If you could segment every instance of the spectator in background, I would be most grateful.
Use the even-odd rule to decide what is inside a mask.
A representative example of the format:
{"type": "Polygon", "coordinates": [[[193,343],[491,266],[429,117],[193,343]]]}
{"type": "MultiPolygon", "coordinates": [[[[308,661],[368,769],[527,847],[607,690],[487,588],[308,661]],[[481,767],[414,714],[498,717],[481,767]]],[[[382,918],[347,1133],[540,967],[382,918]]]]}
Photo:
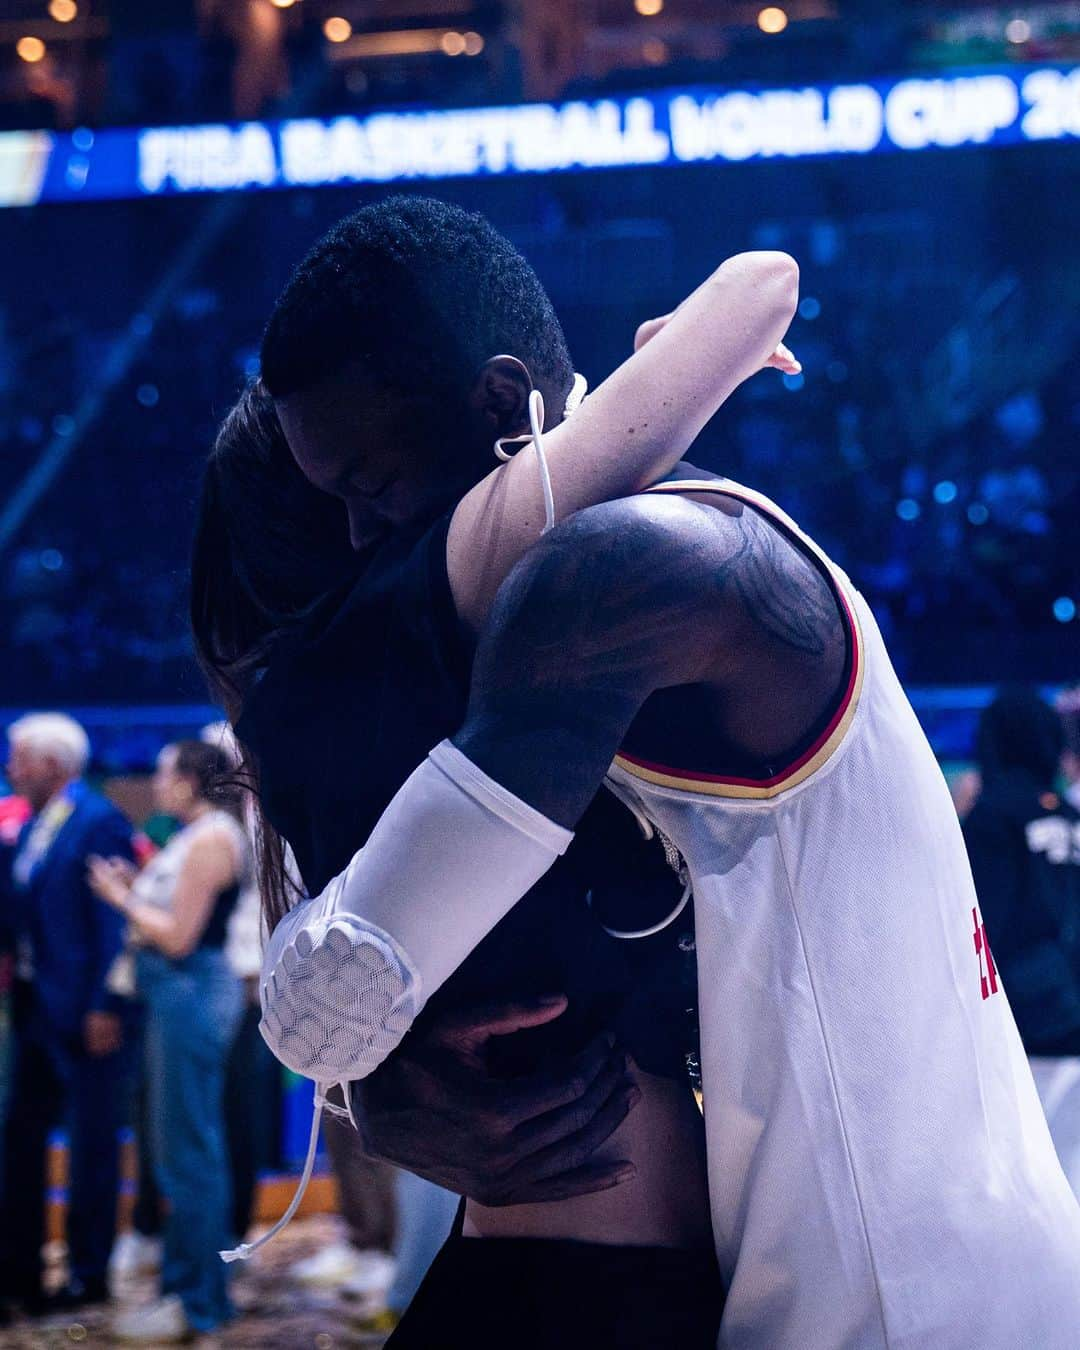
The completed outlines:
{"type": "Polygon", "coordinates": [[[963,825],[990,951],[981,955],[990,992],[999,977],[1008,995],[1062,1165],[1075,1191],[1080,1195],[1080,813],[1057,789],[1065,736],[1059,716],[1033,692],[1020,689],[1001,692],[984,714],[980,724],[978,748],[982,778],[981,796],[963,825]]]}
{"type": "Polygon", "coordinates": [[[131,859],[131,828],[119,811],[80,780],[90,753],[86,733],[75,721],[58,713],[24,717],[9,727],[8,777],[13,788],[27,799],[34,815],[21,832],[12,863],[7,924],[15,939],[16,965],[13,986],[13,1054],[9,1104],[3,1137],[3,1193],[0,1202],[0,1293],[33,1313],[107,1299],[106,1269],[114,1236],[118,1182],[117,1132],[121,1122],[124,1003],[106,990],[106,974],[122,946],[123,920],[93,896],[86,881],[87,858],[98,851],[131,859]],[[71,1168],[67,1225],[70,1283],[49,1301],[43,1297],[41,1253],[44,1231],[46,1143],[49,1131],[64,1120],[69,1128],[71,1168]]]}
{"type": "Polygon", "coordinates": [[[10,1035],[10,1009],[9,1005],[13,964],[14,936],[8,925],[13,907],[10,903],[11,867],[18,837],[30,814],[29,803],[23,798],[13,795],[0,797],[0,1123],[3,1119],[8,1098],[8,1082],[10,1035]]]}
{"type": "Polygon", "coordinates": [[[0,848],[14,850],[22,830],[32,813],[30,806],[25,798],[15,795],[0,797],[0,848]]]}
{"type": "Polygon", "coordinates": [[[1058,701],[1057,707],[1062,720],[1065,738],[1065,751],[1063,757],[1062,766],[1067,785],[1066,794],[1074,807],[1080,810],[1080,685],[1062,693],[1058,701]]]}
{"type": "Polygon", "coordinates": [[[182,827],[138,876],[120,859],[99,857],[91,861],[90,878],[96,894],[131,922],[137,944],[136,985],[145,1003],[151,1118],[155,1126],[154,1152],[159,1185],[170,1207],[165,1227],[161,1297],[149,1307],[119,1317],[113,1327],[116,1339],[147,1344],[176,1343],[218,1326],[231,1316],[225,1266],[217,1253],[229,1244],[231,1193],[224,1118],[225,1067],[243,1012],[243,990],[225,955],[229,921],[250,869],[246,835],[235,817],[218,805],[218,781],[230,771],[228,759],[218,747],[184,740],[161,751],[152,787],[158,808],[180,820],[182,827]]]}
{"type": "MultiPolygon", "coordinates": [[[[281,1114],[278,1087],[280,1068],[259,1033],[260,1010],[258,986],[263,944],[261,904],[255,872],[250,868],[229,922],[225,951],[232,970],[243,983],[245,997],[243,1014],[228,1060],[225,1089],[225,1112],[227,1141],[233,1185],[232,1230],[237,1243],[244,1241],[253,1218],[259,1172],[268,1166],[273,1152],[275,1125],[281,1114]]],[[[240,755],[229,723],[215,721],[202,729],[199,739],[221,751],[233,770],[239,769],[240,755]]],[[[252,858],[257,846],[250,796],[246,794],[243,821],[252,858]]]]}

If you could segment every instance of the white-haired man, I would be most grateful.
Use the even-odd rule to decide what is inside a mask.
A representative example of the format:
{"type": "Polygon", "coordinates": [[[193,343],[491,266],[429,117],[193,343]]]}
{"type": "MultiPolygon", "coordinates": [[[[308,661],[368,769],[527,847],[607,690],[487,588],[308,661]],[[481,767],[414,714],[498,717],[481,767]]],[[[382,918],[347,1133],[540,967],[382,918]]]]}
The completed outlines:
{"type": "Polygon", "coordinates": [[[3,1190],[0,1194],[0,1296],[33,1312],[65,1308],[107,1298],[106,1271],[114,1234],[118,1175],[117,1134],[122,1096],[123,1002],[106,989],[106,976],[123,943],[124,917],[95,898],[86,883],[87,859],[92,855],[132,857],[131,827],[117,809],[81,781],[91,749],[84,728],[64,714],[45,713],[25,716],[8,727],[8,778],[13,789],[29,801],[33,814],[19,836],[8,886],[0,899],[0,926],[16,949],[16,973],[13,989],[13,1051],[8,1111],[3,1134],[3,1190]],[[45,1150],[49,1131],[64,1120],[68,1124],[71,1163],[67,1228],[70,1263],[70,1283],[49,1301],[43,1297],[41,1262],[45,1192],[45,1150]]]}

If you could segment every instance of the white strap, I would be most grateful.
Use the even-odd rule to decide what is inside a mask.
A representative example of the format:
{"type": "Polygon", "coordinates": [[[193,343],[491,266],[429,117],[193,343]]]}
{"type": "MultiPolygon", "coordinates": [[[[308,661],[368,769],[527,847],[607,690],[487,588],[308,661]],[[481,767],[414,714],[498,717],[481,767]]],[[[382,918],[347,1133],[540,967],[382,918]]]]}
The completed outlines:
{"type": "Polygon", "coordinates": [[[531,433],[527,436],[501,437],[494,442],[494,454],[503,462],[509,462],[515,455],[505,447],[512,446],[521,447],[531,441],[536,455],[540,475],[545,509],[545,525],[542,533],[549,531],[555,525],[555,511],[550,473],[542,440],[544,417],[543,399],[539,390],[533,389],[529,395],[528,408],[531,433]]]}
{"type": "MultiPolygon", "coordinates": [[[[253,1243],[242,1243],[234,1249],[220,1251],[219,1255],[226,1264],[240,1260],[248,1260],[257,1250],[265,1245],[287,1226],[295,1215],[306,1192],[313,1171],[323,1110],[328,1109],[335,1114],[351,1114],[351,1110],[347,1113],[327,1102],[323,1088],[316,1084],[312,1123],[307,1154],[303,1171],[293,1198],[283,1216],[269,1230],[253,1243]]],[[[349,1101],[348,1084],[341,1084],[345,1099],[349,1101]]]]}
{"type": "MultiPolygon", "coordinates": [[[[634,817],[645,840],[651,840],[658,835],[663,845],[667,861],[683,883],[684,889],[680,899],[674,909],[664,918],[656,924],[642,930],[620,930],[601,924],[604,931],[611,937],[622,940],[634,940],[654,936],[673,924],[685,909],[693,893],[693,888],[688,869],[676,848],[664,833],[655,826],[636,797],[610,777],[605,777],[604,785],[611,793],[634,817]]],[[[586,894],[587,905],[592,906],[592,890],[586,894]]]]}
{"type": "MultiPolygon", "coordinates": [[[[686,907],[693,893],[692,881],[687,880],[681,897],[675,908],[664,918],[653,926],[639,930],[620,930],[601,924],[604,931],[611,937],[622,940],[636,940],[656,935],[674,923],[686,907]]],[[[587,901],[591,908],[592,900],[591,889],[587,894],[587,901]]]]}
{"type": "MultiPolygon", "coordinates": [[[[530,427],[530,436],[499,437],[494,444],[494,454],[504,463],[515,457],[506,447],[513,445],[520,447],[531,440],[537,460],[545,506],[545,525],[542,533],[546,533],[555,526],[555,510],[550,472],[542,440],[545,412],[542,395],[538,389],[532,389],[529,395],[528,408],[530,427]]],[[[564,418],[569,417],[582,404],[588,389],[588,382],[580,373],[574,372],[572,385],[564,406],[564,418]]]]}

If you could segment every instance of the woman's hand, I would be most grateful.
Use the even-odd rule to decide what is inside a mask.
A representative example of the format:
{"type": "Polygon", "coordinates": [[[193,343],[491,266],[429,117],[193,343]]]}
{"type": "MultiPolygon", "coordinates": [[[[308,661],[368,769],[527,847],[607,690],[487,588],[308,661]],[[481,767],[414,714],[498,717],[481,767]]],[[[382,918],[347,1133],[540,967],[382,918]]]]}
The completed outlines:
{"type": "Polygon", "coordinates": [[[764,369],[776,369],[786,374],[799,374],[802,370],[801,364],[791,351],[784,343],[780,343],[765,364],[764,369]]]}
{"type": "Polygon", "coordinates": [[[97,897],[120,911],[125,908],[136,873],[135,867],[127,860],[117,857],[106,859],[92,854],[88,861],[87,881],[91,889],[97,897]]]}

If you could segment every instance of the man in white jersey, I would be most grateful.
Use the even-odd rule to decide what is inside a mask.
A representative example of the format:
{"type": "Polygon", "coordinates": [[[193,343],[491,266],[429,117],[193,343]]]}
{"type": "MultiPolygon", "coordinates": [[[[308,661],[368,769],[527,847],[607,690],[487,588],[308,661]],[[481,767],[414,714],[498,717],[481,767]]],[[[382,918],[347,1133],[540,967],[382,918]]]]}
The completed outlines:
{"type": "Polygon", "coordinates": [[[434,987],[551,863],[605,776],[618,795],[681,853],[695,896],[710,1196],[717,1253],[728,1290],[720,1346],[1072,1350],[1080,1341],[1080,1212],[1059,1167],[985,934],[958,824],[942,776],[894,673],[869,608],[839,570],[768,500],[724,480],[686,480],[580,512],[547,535],[514,569],[498,596],[478,650],[466,723],[410,777],[349,869],[279,924],[266,957],[263,994],[266,1034],[280,1055],[318,1079],[363,1077],[391,1050],[434,987]]]}

